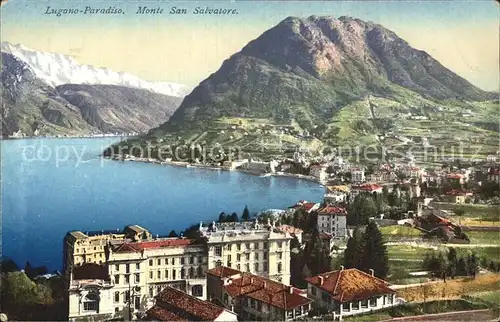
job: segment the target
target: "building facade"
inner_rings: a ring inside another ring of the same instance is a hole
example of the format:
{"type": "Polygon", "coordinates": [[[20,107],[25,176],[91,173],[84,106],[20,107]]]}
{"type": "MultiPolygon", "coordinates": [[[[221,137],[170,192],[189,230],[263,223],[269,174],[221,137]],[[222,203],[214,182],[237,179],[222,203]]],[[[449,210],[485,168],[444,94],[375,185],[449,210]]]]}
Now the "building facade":
{"type": "Polygon", "coordinates": [[[250,272],[256,274],[275,280],[288,285],[290,281],[290,241],[293,237],[287,232],[283,232],[269,222],[265,224],[260,223],[256,222],[224,223],[214,223],[205,227],[200,223],[200,232],[206,240],[207,248],[207,268],[211,269],[218,266],[225,266],[233,268],[240,271],[250,272]]]}
{"type": "Polygon", "coordinates": [[[334,239],[344,239],[348,237],[347,230],[347,212],[345,208],[337,206],[326,206],[317,210],[317,225],[319,233],[325,233],[329,235],[334,239]]]}
{"type": "Polygon", "coordinates": [[[306,318],[311,308],[312,302],[304,291],[263,277],[245,272],[241,272],[228,267],[220,266],[207,271],[207,285],[209,292],[209,298],[226,308],[238,314],[238,319],[244,321],[267,320],[288,321],[296,319],[306,318]]]}
{"type": "Polygon", "coordinates": [[[396,291],[390,288],[388,283],[381,279],[375,277],[372,269],[371,274],[363,272],[357,269],[342,269],[325,273],[305,279],[308,283],[307,290],[308,296],[313,299],[315,306],[326,309],[330,312],[334,314],[335,318],[341,320],[343,316],[348,316],[365,313],[393,306],[399,304],[400,300],[395,298],[396,291]]]}

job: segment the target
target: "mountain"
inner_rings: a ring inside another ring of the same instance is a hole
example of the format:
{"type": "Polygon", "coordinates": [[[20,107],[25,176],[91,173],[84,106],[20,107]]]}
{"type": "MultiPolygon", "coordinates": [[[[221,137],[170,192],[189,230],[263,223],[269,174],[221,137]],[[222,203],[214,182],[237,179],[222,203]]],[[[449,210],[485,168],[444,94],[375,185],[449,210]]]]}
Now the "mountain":
{"type": "MultiPolygon", "coordinates": [[[[498,99],[498,94],[483,91],[445,67],[424,51],[413,48],[393,32],[378,24],[348,17],[337,18],[312,16],[305,19],[289,17],[267,31],[223,62],[221,67],[198,85],[184,100],[169,121],[142,138],[155,141],[176,140],[194,142],[219,143],[226,146],[237,146],[243,150],[258,153],[258,149],[273,146],[272,152],[278,154],[280,149],[296,149],[302,147],[316,149],[327,143],[333,145],[377,142],[378,137],[397,132],[409,126],[404,119],[412,116],[440,121],[457,119],[465,109],[479,117],[484,110],[480,105],[498,99]]],[[[429,127],[421,122],[425,131],[429,127]]]]}
{"type": "Polygon", "coordinates": [[[186,86],[181,84],[162,82],[151,82],[143,80],[131,74],[123,72],[115,72],[105,68],[99,68],[89,65],[83,65],[78,63],[74,58],[57,53],[43,52],[32,50],[20,44],[13,45],[8,42],[1,42],[1,51],[15,56],[27,64],[37,77],[53,87],[65,84],[115,85],[127,87],[143,89],[170,96],[183,97],[191,90],[186,86]]]}
{"type": "Polygon", "coordinates": [[[116,133],[143,132],[167,120],[179,105],[183,98],[155,93],[148,90],[114,85],[99,85],[69,84],[54,86],[43,78],[38,77],[37,73],[25,62],[12,54],[2,52],[2,71],[0,76],[2,81],[2,136],[9,136],[19,131],[29,136],[36,135],[78,135],[96,133],[116,133]]]}

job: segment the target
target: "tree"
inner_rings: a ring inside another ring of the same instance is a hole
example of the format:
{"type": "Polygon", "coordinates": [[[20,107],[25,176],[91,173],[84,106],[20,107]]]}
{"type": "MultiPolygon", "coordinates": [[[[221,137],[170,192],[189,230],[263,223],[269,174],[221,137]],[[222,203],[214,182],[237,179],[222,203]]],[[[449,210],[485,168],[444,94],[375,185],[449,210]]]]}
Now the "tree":
{"type": "Polygon", "coordinates": [[[455,277],[457,269],[457,260],[458,262],[457,256],[457,252],[455,248],[450,248],[447,255],[448,264],[448,268],[447,275],[453,278],[455,277]]]}
{"type": "Polygon", "coordinates": [[[219,215],[219,217],[218,222],[222,223],[227,221],[227,217],[225,213],[226,212],[221,212],[219,215]]]}
{"type": "Polygon", "coordinates": [[[376,223],[373,222],[368,224],[363,235],[361,246],[362,252],[361,262],[359,269],[367,272],[372,268],[376,277],[385,278],[389,271],[389,263],[387,249],[384,243],[382,235],[376,223]]]}
{"type": "Polygon", "coordinates": [[[169,234],[168,233],[168,237],[174,238],[172,237],[178,237],[178,236],[175,230],[171,230],[169,234]]]}
{"type": "Polygon", "coordinates": [[[459,276],[464,276],[468,275],[468,270],[466,261],[463,257],[459,257],[461,258],[457,261],[456,270],[456,275],[459,276]]]}
{"type": "Polygon", "coordinates": [[[364,225],[368,224],[369,218],[377,216],[377,207],[374,201],[372,196],[365,194],[361,193],[356,196],[354,200],[349,207],[348,214],[349,212],[349,216],[347,217],[348,225],[364,225]]]}
{"type": "Polygon", "coordinates": [[[470,254],[467,259],[468,276],[469,275],[473,276],[473,278],[475,278],[479,270],[479,268],[477,258],[475,254],[470,254]]]}
{"type": "Polygon", "coordinates": [[[359,227],[356,227],[351,238],[348,239],[347,246],[344,252],[344,264],[345,268],[355,268],[360,267],[361,261],[362,249],[362,245],[363,233],[359,227]]]}
{"type": "Polygon", "coordinates": [[[234,222],[238,222],[239,220],[238,216],[236,212],[233,212],[230,217],[229,221],[234,222]]]}
{"type": "Polygon", "coordinates": [[[250,213],[248,209],[248,207],[246,204],[242,214],[242,221],[249,221],[250,219],[250,213]]]}

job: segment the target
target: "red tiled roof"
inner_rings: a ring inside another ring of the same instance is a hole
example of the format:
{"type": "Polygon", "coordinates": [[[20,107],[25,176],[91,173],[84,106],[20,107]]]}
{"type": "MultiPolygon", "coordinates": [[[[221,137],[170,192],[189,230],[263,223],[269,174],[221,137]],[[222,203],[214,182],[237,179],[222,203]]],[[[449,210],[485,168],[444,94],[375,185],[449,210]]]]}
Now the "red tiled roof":
{"type": "Polygon", "coordinates": [[[324,215],[329,214],[342,215],[346,215],[347,213],[346,209],[342,207],[334,206],[326,206],[317,210],[318,214],[324,215]]]}
{"type": "Polygon", "coordinates": [[[84,265],[73,267],[73,279],[76,280],[96,279],[101,280],[110,280],[108,269],[105,265],[101,265],[93,263],[85,263],[84,265]]]}
{"type": "Polygon", "coordinates": [[[158,305],[154,305],[153,307],[149,309],[146,313],[147,317],[148,320],[161,321],[188,321],[188,319],[182,317],[177,315],[158,305]]]}
{"type": "Polygon", "coordinates": [[[216,267],[206,271],[206,273],[217,277],[222,277],[222,278],[236,275],[240,273],[240,271],[227,267],[223,266],[220,266],[216,267]]]}
{"type": "Polygon", "coordinates": [[[348,269],[329,272],[308,278],[306,278],[306,281],[327,292],[331,295],[334,300],[341,302],[349,302],[355,300],[364,300],[375,296],[379,296],[385,294],[393,294],[397,292],[390,288],[389,287],[387,282],[357,269],[354,268],[348,269]],[[324,278],[322,284],[320,278],[320,277],[324,278]]]}
{"type": "Polygon", "coordinates": [[[286,224],[279,226],[278,229],[283,232],[285,232],[291,234],[299,234],[303,232],[303,230],[299,228],[293,227],[295,226],[285,225],[286,224]]]}
{"type": "MultiPolygon", "coordinates": [[[[251,274],[249,273],[236,271],[235,277],[230,279],[229,284],[223,286],[227,293],[233,297],[244,296],[287,310],[310,303],[312,300],[300,294],[304,294],[302,291],[275,281],[256,275],[251,274]]],[[[211,274],[210,270],[206,273],[211,274]]],[[[228,269],[227,266],[224,270],[228,269]]]]}
{"type": "Polygon", "coordinates": [[[375,184],[364,184],[359,186],[354,186],[351,188],[355,189],[367,191],[373,191],[378,190],[383,188],[382,186],[375,184]]]}
{"type": "Polygon", "coordinates": [[[120,244],[115,250],[115,252],[138,252],[142,250],[148,249],[152,249],[168,247],[181,247],[190,245],[194,243],[194,239],[176,238],[166,239],[150,241],[139,242],[125,243],[120,244]]]}
{"type": "Polygon", "coordinates": [[[151,309],[147,311],[147,315],[162,321],[168,321],[172,320],[179,321],[183,321],[187,320],[191,321],[195,320],[200,321],[213,321],[223,313],[224,309],[214,304],[198,299],[172,287],[167,287],[156,296],[156,305],[151,309]]]}
{"type": "Polygon", "coordinates": [[[451,173],[447,175],[447,178],[452,179],[460,179],[464,176],[461,174],[457,174],[451,173]]]}
{"type": "Polygon", "coordinates": [[[303,206],[306,211],[308,211],[313,208],[316,204],[317,203],[310,202],[306,202],[308,203],[304,203],[303,206]]]}

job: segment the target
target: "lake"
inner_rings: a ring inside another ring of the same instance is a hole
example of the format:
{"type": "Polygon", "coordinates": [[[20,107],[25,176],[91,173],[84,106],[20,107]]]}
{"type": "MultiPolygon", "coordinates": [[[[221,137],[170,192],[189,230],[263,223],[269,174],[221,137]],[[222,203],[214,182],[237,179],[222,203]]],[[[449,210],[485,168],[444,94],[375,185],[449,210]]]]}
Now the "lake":
{"type": "Polygon", "coordinates": [[[63,238],[68,231],[75,230],[85,231],[107,229],[120,229],[129,224],[138,224],[148,229],[154,234],[166,235],[173,229],[178,231],[200,222],[208,223],[216,219],[221,211],[228,213],[237,212],[240,216],[245,205],[254,213],[271,208],[285,208],[301,200],[320,201],[325,188],[311,181],[282,177],[260,177],[238,172],[219,171],[134,162],[112,161],[98,157],[105,147],[120,140],[116,138],[92,138],[78,139],[54,138],[50,139],[18,139],[1,141],[2,178],[2,221],[3,255],[11,258],[22,268],[28,260],[33,265],[45,265],[51,270],[61,270],[62,263],[63,238]]]}

